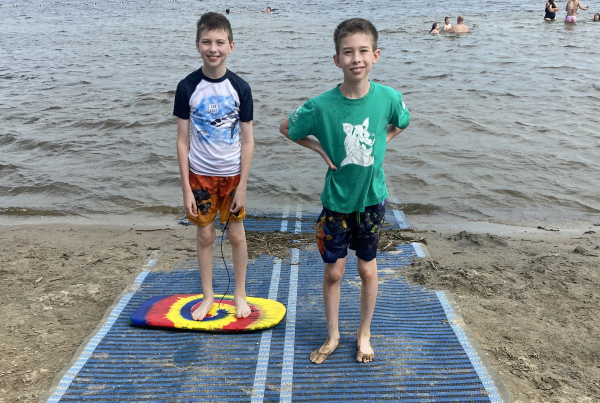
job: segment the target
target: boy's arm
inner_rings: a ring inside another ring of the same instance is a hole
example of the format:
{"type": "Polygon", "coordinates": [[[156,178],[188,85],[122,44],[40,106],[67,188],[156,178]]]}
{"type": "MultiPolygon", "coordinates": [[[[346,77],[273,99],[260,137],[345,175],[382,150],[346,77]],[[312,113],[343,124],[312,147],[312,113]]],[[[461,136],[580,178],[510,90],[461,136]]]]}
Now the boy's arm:
{"type": "Polygon", "coordinates": [[[236,213],[240,211],[245,206],[246,200],[246,191],[250,168],[253,156],[254,146],[252,123],[252,121],[240,122],[239,127],[240,131],[241,153],[241,164],[240,181],[234,196],[230,211],[236,213]]]}
{"type": "Polygon", "coordinates": [[[403,130],[391,124],[388,124],[386,132],[386,143],[388,142],[402,132],[403,130]]]}
{"type": "MultiPolygon", "coordinates": [[[[294,142],[296,143],[318,153],[325,161],[329,167],[333,170],[337,170],[337,168],[323,149],[319,141],[315,138],[311,136],[312,137],[306,137],[294,142]]],[[[286,138],[290,139],[289,134],[289,118],[287,118],[281,122],[280,127],[280,131],[286,138]]]]}
{"type": "Polygon", "coordinates": [[[178,118],[177,127],[177,154],[182,184],[183,197],[184,207],[187,214],[194,217],[198,217],[196,204],[189,181],[189,151],[190,147],[189,126],[189,120],[178,118]]]}

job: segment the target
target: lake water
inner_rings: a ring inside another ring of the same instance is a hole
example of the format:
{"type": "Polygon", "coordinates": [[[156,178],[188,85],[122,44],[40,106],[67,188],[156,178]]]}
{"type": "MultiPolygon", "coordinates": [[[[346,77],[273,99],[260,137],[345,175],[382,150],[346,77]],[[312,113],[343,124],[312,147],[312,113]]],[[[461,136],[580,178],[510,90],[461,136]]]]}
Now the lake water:
{"type": "Polygon", "coordinates": [[[284,139],[278,132],[279,122],[307,99],[338,85],[342,76],[332,61],[334,28],[342,19],[359,16],[372,20],[380,32],[381,60],[372,69],[371,78],[401,91],[414,119],[408,129],[389,144],[385,167],[389,187],[410,215],[431,221],[464,220],[517,224],[600,222],[600,81],[600,24],[590,22],[599,5],[579,12],[580,23],[565,27],[563,3],[556,22],[543,22],[544,1],[460,1],[448,3],[409,0],[300,2],[286,0],[267,2],[228,1],[149,1],[57,2],[5,4],[0,7],[0,222],[11,223],[27,220],[104,220],[174,219],[181,214],[181,190],[175,150],[176,121],[171,112],[176,83],[202,64],[194,46],[196,21],[203,12],[230,9],[241,14],[230,15],[236,46],[226,65],[252,85],[255,105],[254,131],[256,147],[248,190],[249,211],[280,212],[282,203],[300,203],[317,210],[326,167],[318,156],[284,139]],[[463,13],[470,34],[428,36],[432,22],[463,13]],[[276,9],[274,14],[257,13],[268,5],[276,9]]]}

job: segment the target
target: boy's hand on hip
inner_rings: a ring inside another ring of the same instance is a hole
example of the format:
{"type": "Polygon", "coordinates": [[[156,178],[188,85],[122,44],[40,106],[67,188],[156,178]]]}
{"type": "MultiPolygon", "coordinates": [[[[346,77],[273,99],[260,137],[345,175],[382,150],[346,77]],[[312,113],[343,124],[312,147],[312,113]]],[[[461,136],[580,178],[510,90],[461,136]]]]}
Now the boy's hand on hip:
{"type": "Polygon", "coordinates": [[[235,213],[239,212],[245,205],[246,199],[246,190],[244,189],[240,189],[238,188],[235,193],[230,209],[230,212],[235,213]]]}
{"type": "Polygon", "coordinates": [[[184,206],[186,213],[187,214],[193,217],[197,217],[198,215],[196,202],[192,192],[188,193],[184,193],[184,199],[183,197],[184,206]]]}
{"type": "Polygon", "coordinates": [[[335,171],[338,169],[329,157],[324,151],[323,151],[319,153],[325,161],[330,168],[335,171]]]}

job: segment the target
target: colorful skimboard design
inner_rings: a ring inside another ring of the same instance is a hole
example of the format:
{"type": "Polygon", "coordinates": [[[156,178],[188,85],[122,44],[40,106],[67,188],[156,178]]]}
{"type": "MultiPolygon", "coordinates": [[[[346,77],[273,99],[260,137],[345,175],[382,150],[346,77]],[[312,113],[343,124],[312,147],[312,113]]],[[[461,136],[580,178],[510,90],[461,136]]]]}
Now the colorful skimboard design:
{"type": "Polygon", "coordinates": [[[215,295],[215,303],[203,321],[194,321],[191,315],[193,309],[202,302],[203,295],[177,294],[179,295],[165,295],[151,297],[130,315],[130,323],[135,326],[151,328],[169,328],[195,330],[213,332],[242,332],[260,330],[275,326],[282,320],[286,312],[285,306],[279,302],[267,299],[247,297],[247,301],[252,311],[249,317],[237,319],[235,315],[236,311],[233,296],[225,295],[218,310],[221,295],[215,295]]]}

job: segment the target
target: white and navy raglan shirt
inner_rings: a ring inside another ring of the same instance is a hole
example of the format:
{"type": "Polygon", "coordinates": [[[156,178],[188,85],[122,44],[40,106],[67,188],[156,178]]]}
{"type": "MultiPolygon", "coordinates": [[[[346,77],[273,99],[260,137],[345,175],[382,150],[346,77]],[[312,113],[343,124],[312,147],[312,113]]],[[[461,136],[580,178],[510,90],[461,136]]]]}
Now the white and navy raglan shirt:
{"type": "Polygon", "coordinates": [[[182,119],[191,121],[191,136],[189,156],[190,171],[200,175],[227,177],[240,174],[241,166],[241,146],[239,132],[239,122],[253,121],[253,101],[250,86],[245,81],[229,70],[220,79],[212,79],[205,76],[200,68],[178,83],[175,99],[173,114],[182,119]]]}

